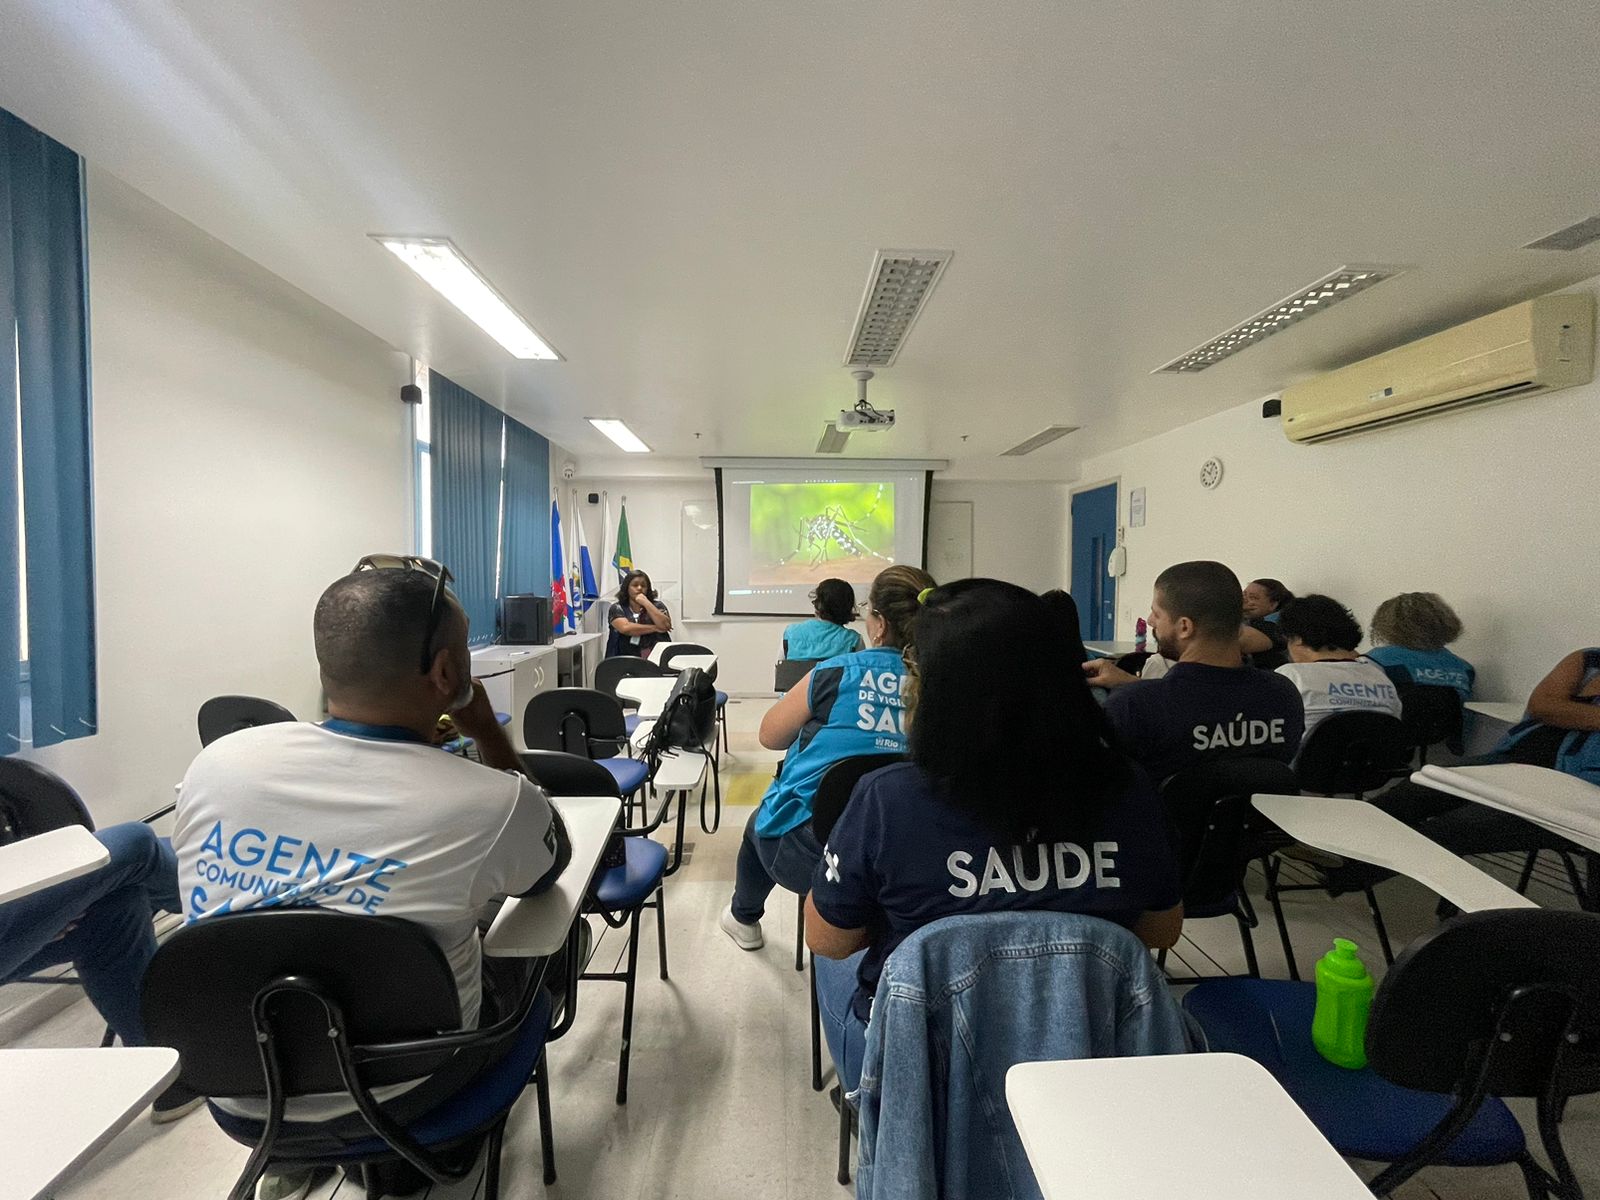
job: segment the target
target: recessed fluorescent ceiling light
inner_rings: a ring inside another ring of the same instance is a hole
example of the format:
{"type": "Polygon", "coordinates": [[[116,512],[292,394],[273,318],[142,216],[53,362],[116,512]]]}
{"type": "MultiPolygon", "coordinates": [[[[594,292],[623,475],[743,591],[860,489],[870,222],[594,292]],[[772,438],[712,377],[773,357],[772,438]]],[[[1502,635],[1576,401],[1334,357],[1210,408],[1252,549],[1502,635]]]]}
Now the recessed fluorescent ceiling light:
{"type": "Polygon", "coordinates": [[[1368,265],[1342,267],[1211,340],[1151,372],[1190,373],[1206,369],[1267,337],[1400,273],[1400,267],[1368,265]]]}
{"type": "Polygon", "coordinates": [[[1523,249],[1540,250],[1574,251],[1600,239],[1600,214],[1585,219],[1525,245],[1523,249]]]}
{"type": "Polygon", "coordinates": [[[1052,425],[1022,442],[1003,452],[1000,456],[1024,456],[1077,430],[1077,426],[1063,425],[1052,425]]]}
{"type": "Polygon", "coordinates": [[[589,423],[624,451],[631,453],[648,453],[651,449],[619,419],[606,419],[588,418],[589,423]]]}
{"type": "Polygon", "coordinates": [[[949,251],[902,251],[880,250],[875,255],[844,361],[846,366],[888,366],[894,363],[910,330],[953,254],[949,251]]]}
{"type": "Polygon", "coordinates": [[[509,304],[447,238],[374,235],[368,235],[384,246],[515,357],[532,360],[559,360],[561,356],[509,304]]]}

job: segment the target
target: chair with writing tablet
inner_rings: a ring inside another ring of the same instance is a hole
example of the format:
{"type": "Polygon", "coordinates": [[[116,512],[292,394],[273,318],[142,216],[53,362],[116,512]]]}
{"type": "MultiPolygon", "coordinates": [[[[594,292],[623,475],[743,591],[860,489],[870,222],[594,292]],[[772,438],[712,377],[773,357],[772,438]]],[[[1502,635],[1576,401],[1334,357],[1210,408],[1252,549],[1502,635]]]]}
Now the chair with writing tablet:
{"type": "Polygon", "coordinates": [[[1582,1200],[1582,1193],[1560,1138],[1560,1120],[1566,1099],[1600,1090],[1600,914],[1520,907],[1461,914],[1425,933],[1402,952],[1376,989],[1365,1036],[1366,1067],[1354,1071],[1325,1061],[1312,1043],[1311,1026],[1317,995],[1314,983],[1236,978],[1200,981],[1181,1002],[1204,1032],[1209,1050],[1244,1054],[1267,1068],[1341,1155],[1390,1165],[1368,1184],[1375,1195],[1386,1196],[1425,1166],[1479,1167],[1515,1163],[1532,1200],[1582,1200]],[[1547,1171],[1530,1156],[1522,1126],[1503,1101],[1510,1096],[1534,1100],[1534,1123],[1553,1171],[1547,1171]]]}
{"type": "Polygon", "coordinates": [[[620,701],[597,690],[569,687],[537,693],[530,699],[523,712],[523,741],[529,749],[560,751],[593,759],[612,774],[625,802],[648,781],[648,768],[644,762],[626,756],[629,738],[620,701]]]}
{"type": "Polygon", "coordinates": [[[248,728],[277,723],[293,722],[297,719],[291,711],[273,701],[258,697],[238,695],[225,695],[211,698],[202,704],[197,715],[198,733],[202,748],[224,736],[248,728]]]}
{"type": "Polygon", "coordinates": [[[204,1096],[250,1101],[266,1112],[262,1118],[240,1116],[211,1104],[212,1117],[228,1136],[252,1149],[229,1200],[251,1200],[258,1178],[270,1168],[331,1164],[360,1169],[373,1197],[378,1165],[403,1159],[436,1184],[462,1180],[476,1167],[479,1146],[487,1139],[483,1196],[498,1200],[501,1141],[508,1113],[530,1082],[535,1083],[547,1182],[555,1179],[545,1047],[551,1035],[551,1003],[540,968],[532,973],[512,1012],[482,1029],[463,1030],[455,975],[441,948],[421,926],[398,918],[282,907],[209,917],[179,930],[158,950],[144,982],[142,1008],[152,1043],[179,1050],[182,1082],[204,1096]],[[397,1121],[377,1100],[376,1090],[448,1072],[459,1085],[418,1115],[397,1121]],[[345,1095],[359,1116],[335,1118],[340,1124],[285,1119],[289,1099],[317,1093],[345,1095]]]}
{"type": "MultiPolygon", "coordinates": [[[[1263,855],[1265,836],[1276,830],[1252,808],[1251,798],[1257,794],[1293,794],[1298,790],[1294,772],[1287,764],[1271,759],[1238,758],[1203,761],[1173,775],[1162,784],[1161,793],[1169,824],[1176,836],[1183,881],[1184,921],[1229,915],[1237,922],[1249,976],[1261,977],[1252,932],[1259,922],[1243,883],[1250,861],[1263,855]]],[[[1269,893],[1291,978],[1298,978],[1292,946],[1282,908],[1269,881],[1269,893]]],[[[1157,963],[1165,967],[1167,951],[1158,952],[1157,963]]]]}
{"type": "MultiPolygon", "coordinates": [[[[664,914],[664,879],[675,873],[682,863],[688,793],[677,793],[678,807],[673,854],[652,836],[665,822],[671,809],[674,793],[666,793],[649,824],[614,832],[621,839],[623,863],[611,867],[601,866],[590,888],[583,912],[600,916],[611,929],[629,928],[626,970],[609,972],[582,970],[581,980],[619,982],[625,986],[622,1032],[616,1102],[626,1104],[629,1077],[640,921],[643,909],[656,909],[660,979],[668,979],[666,928],[664,914]]],[[[550,751],[533,751],[520,754],[523,769],[552,796],[621,795],[613,779],[601,764],[579,755],[550,751]]]]}
{"type": "MultiPolygon", "coordinates": [[[[660,658],[661,665],[674,671],[672,664],[676,658],[684,656],[715,656],[715,652],[709,647],[693,643],[682,642],[670,644],[662,650],[660,658]]],[[[715,695],[717,719],[721,739],[713,741],[714,763],[720,768],[720,752],[728,747],[728,734],[725,708],[729,698],[728,693],[717,688],[715,695]]],[[[714,660],[706,673],[714,686],[718,675],[718,663],[714,660]]]]}
{"type": "Polygon", "coordinates": [[[1460,694],[1454,687],[1416,684],[1408,678],[1400,679],[1398,670],[1390,676],[1394,681],[1402,703],[1401,722],[1411,743],[1417,750],[1417,765],[1426,764],[1428,749],[1443,743],[1452,754],[1464,754],[1463,731],[1464,712],[1460,694]]]}
{"type": "MultiPolygon", "coordinates": [[[[1323,796],[1348,795],[1360,800],[1391,781],[1409,776],[1414,748],[1403,722],[1389,714],[1369,711],[1338,713],[1323,720],[1303,742],[1295,766],[1300,791],[1323,796]]],[[[1373,887],[1368,883],[1363,889],[1385,959],[1390,964],[1395,959],[1373,887]]],[[[1271,882],[1276,890],[1302,890],[1316,885],[1278,885],[1274,866],[1271,882]]]]}

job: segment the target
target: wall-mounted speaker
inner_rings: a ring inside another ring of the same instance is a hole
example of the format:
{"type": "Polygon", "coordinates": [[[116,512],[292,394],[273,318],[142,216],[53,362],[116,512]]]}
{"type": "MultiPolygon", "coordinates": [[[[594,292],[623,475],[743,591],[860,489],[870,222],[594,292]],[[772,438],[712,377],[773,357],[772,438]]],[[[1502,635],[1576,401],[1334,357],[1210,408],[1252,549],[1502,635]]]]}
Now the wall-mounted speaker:
{"type": "Polygon", "coordinates": [[[422,392],[420,386],[414,383],[404,384],[400,389],[400,397],[403,403],[417,405],[422,402],[422,392]]]}
{"type": "Polygon", "coordinates": [[[600,495],[596,492],[590,492],[587,496],[587,502],[592,505],[598,505],[600,502],[600,495]]]}
{"type": "Polygon", "coordinates": [[[502,630],[504,643],[514,645],[536,645],[549,644],[552,639],[550,597],[532,594],[506,595],[502,602],[502,630]]]}

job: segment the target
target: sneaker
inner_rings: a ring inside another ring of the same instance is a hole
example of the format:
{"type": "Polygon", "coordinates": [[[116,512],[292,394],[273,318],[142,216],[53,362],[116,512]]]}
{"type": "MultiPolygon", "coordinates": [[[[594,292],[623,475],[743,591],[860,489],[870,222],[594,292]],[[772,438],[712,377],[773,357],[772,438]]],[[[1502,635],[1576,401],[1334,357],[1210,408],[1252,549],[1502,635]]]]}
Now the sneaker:
{"type": "Polygon", "coordinates": [[[193,1111],[204,1103],[206,1098],[192,1090],[180,1081],[172,1084],[154,1100],[152,1107],[152,1123],[159,1124],[173,1122],[193,1111]]]}
{"type": "Polygon", "coordinates": [[[271,1172],[263,1175],[257,1182],[255,1193],[256,1200],[304,1200],[313,1189],[332,1178],[334,1169],[328,1165],[287,1171],[271,1172]]]}
{"type": "Polygon", "coordinates": [[[724,910],[719,919],[719,925],[741,949],[748,951],[759,950],[765,944],[760,922],[746,924],[736,919],[730,907],[724,910]]]}

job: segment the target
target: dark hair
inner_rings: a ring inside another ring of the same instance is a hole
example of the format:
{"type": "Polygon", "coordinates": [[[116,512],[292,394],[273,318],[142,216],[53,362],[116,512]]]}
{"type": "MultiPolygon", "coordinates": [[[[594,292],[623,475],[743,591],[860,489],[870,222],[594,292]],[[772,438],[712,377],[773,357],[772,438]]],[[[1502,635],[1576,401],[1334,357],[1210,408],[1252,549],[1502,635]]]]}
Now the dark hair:
{"type": "Polygon", "coordinates": [[[1372,617],[1371,628],[1373,635],[1388,644],[1424,651],[1439,650],[1459,638],[1463,630],[1461,621],[1450,605],[1435,593],[1414,592],[1400,594],[1381,603],[1372,617]]]}
{"type": "Polygon", "coordinates": [[[869,592],[868,605],[886,623],[883,645],[903,650],[914,643],[914,624],[920,609],[919,594],[935,586],[935,581],[925,570],[907,565],[894,565],[876,575],[869,592]]]}
{"type": "Polygon", "coordinates": [[[856,599],[852,585],[838,578],[827,578],[818,583],[811,597],[816,615],[826,621],[843,626],[856,619],[856,599]]]}
{"type": "Polygon", "coordinates": [[[626,573],[621,582],[617,595],[617,603],[625,609],[630,609],[629,590],[632,582],[637,578],[643,578],[645,582],[645,589],[647,596],[653,592],[653,583],[645,571],[638,569],[632,569],[626,573]]]}
{"type": "Polygon", "coordinates": [[[1172,619],[1188,617],[1202,636],[1236,640],[1243,620],[1240,599],[1242,589],[1235,574],[1223,564],[1213,561],[1197,560],[1177,564],[1166,569],[1155,580],[1154,589],[1160,598],[1161,606],[1172,619]]]}
{"type": "Polygon", "coordinates": [[[1060,640],[1023,636],[1050,619],[1046,601],[1014,584],[979,577],[938,587],[927,599],[918,618],[909,737],[910,756],[947,800],[992,830],[1017,840],[1071,840],[1091,836],[1104,808],[1128,784],[1129,765],[1112,746],[1109,727],[1082,674],[1060,640]]]}
{"type": "MultiPolygon", "coordinates": [[[[436,580],[422,571],[383,569],[357,571],[333,582],[320,597],[313,616],[315,649],[325,690],[332,694],[371,694],[419,676],[418,652],[431,611],[436,580]]],[[[429,649],[431,658],[460,633],[461,611],[452,601],[435,634],[429,649]]]]}
{"type": "Polygon", "coordinates": [[[1362,627],[1350,610],[1332,598],[1324,595],[1313,594],[1295,599],[1285,607],[1279,620],[1279,629],[1284,637],[1297,639],[1312,650],[1355,650],[1363,637],[1362,627]]]}
{"type": "Polygon", "coordinates": [[[1081,639],[1081,622],[1078,608],[1070,593],[1061,589],[1052,589],[1042,593],[1040,597],[1048,607],[1050,622],[1045,636],[1063,639],[1070,654],[1079,666],[1087,660],[1088,656],[1081,639]]]}
{"type": "Polygon", "coordinates": [[[1273,605],[1276,611],[1295,599],[1294,595],[1281,581],[1270,578],[1259,578],[1251,581],[1253,585],[1261,587],[1273,605]]]}

